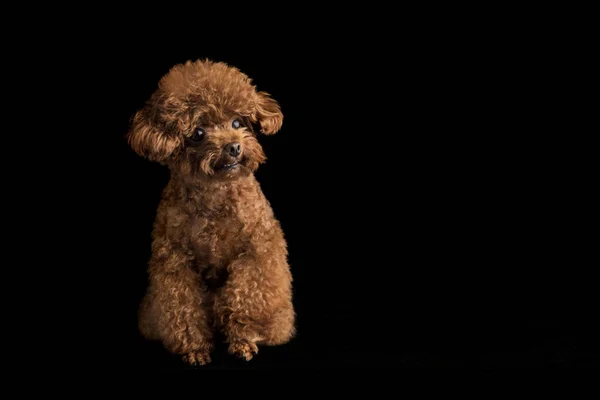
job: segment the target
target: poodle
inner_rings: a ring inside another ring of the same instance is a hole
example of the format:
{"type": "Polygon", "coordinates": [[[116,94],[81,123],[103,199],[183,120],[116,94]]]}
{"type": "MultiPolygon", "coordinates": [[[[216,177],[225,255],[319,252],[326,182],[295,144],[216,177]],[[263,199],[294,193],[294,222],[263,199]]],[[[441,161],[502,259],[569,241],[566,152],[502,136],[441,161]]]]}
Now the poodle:
{"type": "Polygon", "coordinates": [[[144,338],[161,342],[168,351],[182,356],[184,361],[195,366],[210,363],[216,335],[221,334],[228,346],[228,352],[249,361],[258,351],[258,345],[277,345],[287,343],[295,335],[295,313],[292,301],[292,277],[288,262],[287,244],[281,227],[254,176],[255,169],[267,160],[255,133],[270,135],[280,131],[283,117],[279,104],[266,92],[258,91],[250,78],[233,66],[209,60],[196,60],[174,66],[159,82],[158,87],[145,104],[133,117],[126,137],[129,145],[139,155],[170,168],[170,179],[163,192],[152,231],[152,253],[148,266],[148,287],[139,308],[139,329],[144,338]]]}

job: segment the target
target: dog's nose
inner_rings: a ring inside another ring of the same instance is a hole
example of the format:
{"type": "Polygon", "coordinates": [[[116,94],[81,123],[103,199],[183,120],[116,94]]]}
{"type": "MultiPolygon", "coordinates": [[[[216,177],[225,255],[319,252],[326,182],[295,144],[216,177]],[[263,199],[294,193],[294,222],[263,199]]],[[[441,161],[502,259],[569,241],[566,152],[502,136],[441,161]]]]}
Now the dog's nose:
{"type": "Polygon", "coordinates": [[[225,146],[225,152],[229,154],[230,156],[235,157],[239,156],[241,152],[241,147],[240,143],[236,142],[232,142],[234,143],[230,143],[225,146]]]}

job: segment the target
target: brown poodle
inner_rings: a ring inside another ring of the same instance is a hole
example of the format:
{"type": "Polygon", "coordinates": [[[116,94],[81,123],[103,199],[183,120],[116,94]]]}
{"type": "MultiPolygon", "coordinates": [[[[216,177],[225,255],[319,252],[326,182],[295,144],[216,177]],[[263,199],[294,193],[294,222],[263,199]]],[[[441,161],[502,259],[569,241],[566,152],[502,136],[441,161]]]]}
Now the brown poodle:
{"type": "Polygon", "coordinates": [[[149,284],[146,295],[140,307],[139,328],[144,337],[151,340],[160,340],[170,352],[183,355],[184,360],[191,364],[205,364],[209,362],[215,332],[222,331],[231,352],[249,361],[258,350],[257,345],[277,345],[289,341],[294,334],[295,315],[292,303],[292,279],[287,260],[287,250],[283,232],[253,173],[266,158],[255,134],[254,129],[268,135],[276,133],[281,127],[283,116],[277,102],[264,92],[258,92],[248,77],[237,69],[222,63],[200,60],[174,66],[160,81],[157,89],[143,109],[136,113],[127,136],[129,144],[140,155],[169,167],[171,175],[158,208],[153,232],[152,255],[148,268],[149,284]]]}

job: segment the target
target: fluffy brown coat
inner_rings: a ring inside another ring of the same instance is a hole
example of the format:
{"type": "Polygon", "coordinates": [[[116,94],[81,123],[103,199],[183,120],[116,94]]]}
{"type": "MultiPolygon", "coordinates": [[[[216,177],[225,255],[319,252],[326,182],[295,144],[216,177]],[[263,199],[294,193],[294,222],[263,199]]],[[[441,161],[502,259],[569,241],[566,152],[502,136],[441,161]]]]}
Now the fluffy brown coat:
{"type": "Polygon", "coordinates": [[[250,79],[236,68],[206,59],[175,66],[160,80],[158,88],[143,108],[135,114],[128,136],[129,145],[139,154],[169,167],[171,176],[158,208],[153,232],[152,255],[149,265],[149,287],[140,308],[139,325],[142,334],[148,339],[161,341],[169,352],[183,355],[189,364],[204,364],[209,362],[216,330],[223,332],[229,345],[229,352],[249,360],[258,350],[258,344],[273,345],[285,343],[293,336],[295,315],[292,303],[292,278],[288,264],[286,244],[282,230],[253,173],[266,158],[254,132],[253,124],[264,134],[274,134],[281,128],[283,116],[277,103],[266,93],[257,91],[250,79]]]}

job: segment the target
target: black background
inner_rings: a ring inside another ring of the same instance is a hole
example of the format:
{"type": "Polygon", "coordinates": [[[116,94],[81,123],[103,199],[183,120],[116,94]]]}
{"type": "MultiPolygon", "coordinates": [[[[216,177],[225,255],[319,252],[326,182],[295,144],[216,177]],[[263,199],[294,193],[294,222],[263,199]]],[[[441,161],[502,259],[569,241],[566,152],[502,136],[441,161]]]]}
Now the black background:
{"type": "Polygon", "coordinates": [[[67,318],[78,327],[77,341],[92,342],[60,350],[78,358],[92,347],[95,359],[116,368],[191,369],[157,345],[145,342],[137,332],[136,310],[145,288],[153,222],[160,195],[169,178],[167,168],[138,157],[124,142],[130,119],[155,89],[158,81],[175,64],[204,57],[237,66],[280,103],[284,116],[283,128],[276,136],[259,138],[269,159],[256,175],[286,234],[293,276],[298,335],[288,345],[265,348],[249,363],[231,357],[222,344],[215,351],[212,365],[198,369],[260,368],[528,367],[597,365],[590,311],[591,281],[586,278],[588,263],[578,257],[580,242],[569,227],[577,211],[561,212],[576,184],[569,180],[554,146],[565,128],[565,115],[555,111],[565,85],[555,78],[559,61],[536,34],[510,37],[503,32],[484,31],[484,26],[395,25],[393,20],[366,36],[361,24],[340,30],[323,28],[324,21],[315,21],[324,30],[309,38],[310,23],[288,35],[278,26],[247,31],[244,40],[189,33],[176,35],[134,29],[110,38],[99,34],[83,50],[70,52],[69,90],[74,125],[85,131],[85,149],[70,150],[67,166],[85,174],[85,180],[69,173],[68,186],[80,190],[68,206],[83,231],[76,253],[82,256],[80,282],[74,290],[84,307],[67,295],[67,318]]]}

